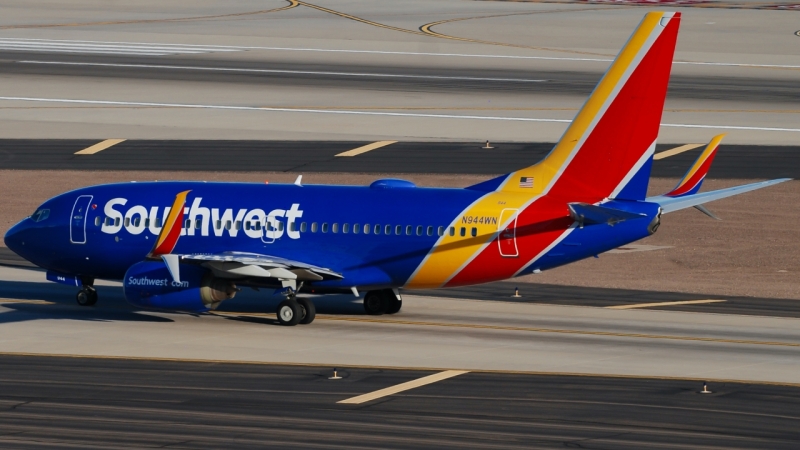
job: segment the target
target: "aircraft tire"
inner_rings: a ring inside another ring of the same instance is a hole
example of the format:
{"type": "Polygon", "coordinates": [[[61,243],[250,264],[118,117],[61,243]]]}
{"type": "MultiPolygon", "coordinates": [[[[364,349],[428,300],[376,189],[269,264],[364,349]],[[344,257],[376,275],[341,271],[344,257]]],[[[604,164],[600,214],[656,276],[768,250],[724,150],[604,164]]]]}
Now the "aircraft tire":
{"type": "Polygon", "coordinates": [[[387,303],[385,295],[382,291],[368,291],[364,298],[364,307],[366,314],[371,315],[381,315],[385,313],[387,309],[387,303]]]}
{"type": "Polygon", "coordinates": [[[299,322],[299,324],[309,324],[313,322],[315,318],[316,311],[314,303],[310,299],[306,298],[297,298],[296,301],[300,305],[302,312],[302,317],[299,322]]]}
{"type": "Polygon", "coordinates": [[[383,290],[385,297],[386,307],[385,314],[395,314],[401,310],[402,304],[402,300],[398,299],[392,290],[383,290]]]}
{"type": "Polygon", "coordinates": [[[277,317],[279,324],[287,326],[293,326],[298,324],[302,318],[303,313],[301,307],[297,301],[291,300],[285,300],[279,304],[277,310],[277,317]]]}
{"type": "Polygon", "coordinates": [[[98,296],[96,290],[90,287],[85,287],[77,293],[76,298],[77,303],[81,306],[93,306],[98,301],[98,296]]]}

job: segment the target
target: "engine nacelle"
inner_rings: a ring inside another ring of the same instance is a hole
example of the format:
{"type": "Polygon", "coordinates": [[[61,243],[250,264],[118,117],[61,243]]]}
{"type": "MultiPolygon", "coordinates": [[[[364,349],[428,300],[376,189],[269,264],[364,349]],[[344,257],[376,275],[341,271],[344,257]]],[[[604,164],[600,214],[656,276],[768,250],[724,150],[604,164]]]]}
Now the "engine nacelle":
{"type": "Polygon", "coordinates": [[[164,263],[159,261],[144,261],[131,266],[126,273],[123,283],[125,297],[128,302],[138,307],[164,309],[194,312],[203,312],[215,309],[223,301],[234,297],[237,290],[235,285],[230,281],[214,277],[210,271],[199,266],[180,264],[180,282],[174,281],[169,271],[164,263]]]}

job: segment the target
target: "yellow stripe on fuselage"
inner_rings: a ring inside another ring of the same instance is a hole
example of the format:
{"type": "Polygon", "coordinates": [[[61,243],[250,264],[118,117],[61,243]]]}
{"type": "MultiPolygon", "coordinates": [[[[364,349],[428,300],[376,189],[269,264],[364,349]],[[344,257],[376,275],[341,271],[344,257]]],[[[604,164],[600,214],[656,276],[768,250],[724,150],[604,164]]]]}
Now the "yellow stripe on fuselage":
{"type": "MultiPolygon", "coordinates": [[[[494,237],[499,229],[504,229],[505,223],[499,223],[501,212],[505,209],[520,209],[531,199],[531,195],[523,195],[505,192],[491,192],[482,197],[455,219],[451,226],[455,227],[456,231],[455,236],[450,236],[447,229],[420,268],[408,282],[405,287],[413,289],[432,288],[440,287],[448,280],[467,262],[490,242],[494,237]],[[464,223],[464,217],[481,218],[496,218],[498,223],[464,223]],[[460,237],[460,227],[466,227],[466,237],[460,237]],[[476,237],[471,237],[471,230],[474,226],[478,232],[476,237]]],[[[510,222],[514,216],[509,216],[505,221],[510,222]]]]}

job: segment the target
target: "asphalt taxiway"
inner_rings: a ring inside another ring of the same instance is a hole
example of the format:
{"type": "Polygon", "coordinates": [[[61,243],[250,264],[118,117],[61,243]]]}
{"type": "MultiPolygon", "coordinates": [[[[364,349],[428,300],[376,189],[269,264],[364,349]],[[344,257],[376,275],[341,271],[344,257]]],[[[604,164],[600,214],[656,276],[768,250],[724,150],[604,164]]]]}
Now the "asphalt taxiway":
{"type": "MultiPolygon", "coordinates": [[[[485,142],[394,142],[353,157],[339,157],[342,153],[372,143],[368,141],[308,141],[188,140],[126,140],[94,154],[75,154],[96,144],[98,140],[30,140],[0,139],[0,167],[19,170],[164,171],[166,176],[172,171],[283,172],[306,173],[323,172],[423,174],[427,173],[500,175],[531,165],[545,157],[555,144],[547,142],[514,143],[508,142],[490,142],[490,148],[485,148],[485,142]]],[[[708,176],[719,179],[741,179],[800,178],[800,150],[799,146],[740,145],[723,143],[708,176]]],[[[681,178],[703,149],[705,143],[698,143],[696,148],[653,162],[652,177],[681,178]]],[[[675,148],[675,144],[658,144],[656,153],[675,148]]]]}
{"type": "Polygon", "coordinates": [[[358,405],[338,404],[344,399],[422,377],[433,372],[354,367],[338,369],[342,379],[332,381],[333,367],[315,365],[297,366],[121,359],[75,358],[0,355],[0,444],[5,448],[54,447],[112,448],[133,447],[204,448],[600,448],[633,449],[663,447],[667,448],[790,449],[800,438],[797,428],[800,387],[729,383],[710,383],[711,394],[701,394],[701,380],[635,379],[488,373],[467,373],[437,383],[358,405]]]}

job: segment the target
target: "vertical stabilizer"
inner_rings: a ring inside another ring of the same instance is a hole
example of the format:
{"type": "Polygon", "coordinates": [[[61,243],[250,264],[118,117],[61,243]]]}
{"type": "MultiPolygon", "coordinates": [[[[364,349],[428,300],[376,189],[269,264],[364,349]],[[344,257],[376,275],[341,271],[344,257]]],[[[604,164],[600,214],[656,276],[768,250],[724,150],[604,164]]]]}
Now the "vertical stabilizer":
{"type": "Polygon", "coordinates": [[[606,198],[644,199],[667,90],[680,19],[680,13],[652,12],[646,15],[550,154],[538,164],[510,174],[498,189],[505,191],[536,194],[546,194],[571,201],[596,202],[606,198]]]}

